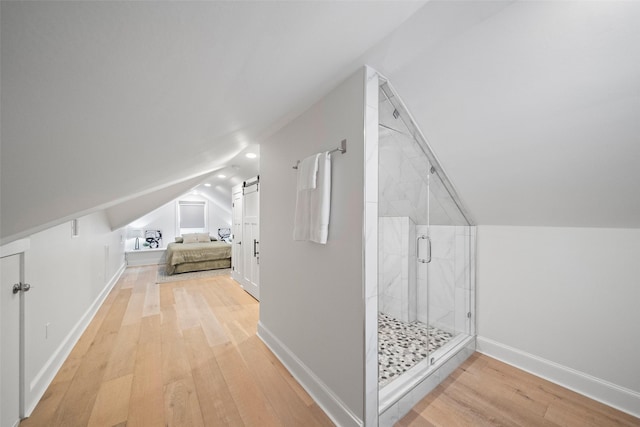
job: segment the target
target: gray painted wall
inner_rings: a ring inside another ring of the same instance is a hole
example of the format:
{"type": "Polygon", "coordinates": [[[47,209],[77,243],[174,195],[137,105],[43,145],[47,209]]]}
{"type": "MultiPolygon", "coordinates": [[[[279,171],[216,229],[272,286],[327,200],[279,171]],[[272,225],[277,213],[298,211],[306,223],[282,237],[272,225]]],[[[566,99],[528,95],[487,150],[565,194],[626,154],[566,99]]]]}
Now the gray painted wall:
{"type": "Polygon", "coordinates": [[[364,312],[363,279],[364,139],[364,75],[360,70],[261,145],[261,266],[261,301],[260,324],[275,337],[361,420],[363,415],[364,312]],[[332,155],[332,176],[331,215],[327,245],[292,240],[296,195],[296,171],[291,168],[295,162],[317,152],[333,149],[345,138],[348,142],[348,153],[332,155]]]}

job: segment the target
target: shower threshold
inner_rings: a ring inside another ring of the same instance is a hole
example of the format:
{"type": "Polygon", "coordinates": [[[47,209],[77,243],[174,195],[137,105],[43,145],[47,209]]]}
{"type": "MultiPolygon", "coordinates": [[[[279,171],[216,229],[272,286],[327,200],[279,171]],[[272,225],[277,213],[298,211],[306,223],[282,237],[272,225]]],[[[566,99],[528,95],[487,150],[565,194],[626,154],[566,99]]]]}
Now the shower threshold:
{"type": "Polygon", "coordinates": [[[383,313],[379,313],[378,320],[378,353],[379,369],[378,382],[380,389],[393,381],[435,352],[454,338],[452,333],[430,326],[418,321],[412,322],[405,322],[383,313]]]}

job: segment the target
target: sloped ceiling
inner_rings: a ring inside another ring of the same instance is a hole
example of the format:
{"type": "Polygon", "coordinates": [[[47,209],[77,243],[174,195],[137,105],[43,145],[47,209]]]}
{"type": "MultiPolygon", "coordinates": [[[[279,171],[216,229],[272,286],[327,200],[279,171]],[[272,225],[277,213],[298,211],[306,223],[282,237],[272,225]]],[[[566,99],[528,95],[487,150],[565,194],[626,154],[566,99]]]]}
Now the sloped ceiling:
{"type": "Polygon", "coordinates": [[[504,225],[611,227],[640,228],[640,24],[640,2],[606,1],[522,2],[430,2],[361,59],[386,75],[404,100],[477,223],[504,225]]]}
{"type": "Polygon", "coordinates": [[[210,174],[203,174],[159,189],[124,201],[106,209],[107,215],[111,226],[114,230],[125,226],[135,220],[152,211],[165,203],[182,195],[211,177],[210,174]]]}
{"type": "Polygon", "coordinates": [[[2,148],[1,179],[2,211],[0,229],[3,243],[80,214],[120,203],[129,197],[192,176],[237,164],[245,149],[304,109],[353,70],[353,60],[382,39],[423,4],[418,2],[0,2],[2,148]]]}
{"type": "Polygon", "coordinates": [[[109,208],[135,195],[146,194],[197,175],[235,166],[236,180],[255,174],[256,165],[245,168],[244,152],[296,115],[358,67],[368,63],[389,77],[421,128],[478,224],[611,227],[640,227],[640,48],[640,2],[588,2],[432,1],[427,3],[393,2],[1,2],[1,205],[0,229],[3,243],[91,209],[109,208]]]}

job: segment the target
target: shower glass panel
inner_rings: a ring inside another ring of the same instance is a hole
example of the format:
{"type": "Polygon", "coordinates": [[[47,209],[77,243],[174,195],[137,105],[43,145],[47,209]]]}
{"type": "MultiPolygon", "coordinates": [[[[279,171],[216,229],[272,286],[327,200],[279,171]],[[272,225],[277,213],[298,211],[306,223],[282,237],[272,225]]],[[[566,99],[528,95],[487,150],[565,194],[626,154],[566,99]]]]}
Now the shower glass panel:
{"type": "Polygon", "coordinates": [[[379,93],[379,170],[378,218],[379,254],[378,291],[379,387],[383,388],[401,377],[420,375],[420,371],[426,371],[469,333],[468,314],[470,299],[469,273],[464,269],[469,267],[469,224],[444,173],[405,108],[386,83],[382,83],[379,93]]]}
{"type": "Polygon", "coordinates": [[[453,198],[447,189],[435,166],[429,172],[429,220],[426,227],[418,226],[418,232],[429,235],[430,254],[429,264],[418,264],[418,290],[426,290],[426,297],[419,298],[418,311],[426,313],[422,320],[426,320],[433,336],[433,351],[430,355],[430,364],[434,363],[447,352],[450,346],[469,334],[469,323],[467,315],[470,311],[469,302],[469,250],[470,226],[453,198]]]}

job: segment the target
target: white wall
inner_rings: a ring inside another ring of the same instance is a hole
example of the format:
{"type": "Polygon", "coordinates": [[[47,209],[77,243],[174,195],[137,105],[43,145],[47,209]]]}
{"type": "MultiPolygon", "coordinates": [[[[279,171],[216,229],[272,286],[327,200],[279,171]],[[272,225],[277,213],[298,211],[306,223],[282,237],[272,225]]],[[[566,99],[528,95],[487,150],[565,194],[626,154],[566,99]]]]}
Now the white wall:
{"type": "Polygon", "coordinates": [[[27,414],[32,410],[106,295],[124,268],[124,230],[111,231],[105,212],[99,212],[78,219],[79,235],[72,238],[70,221],[30,236],[30,248],[25,255],[25,280],[32,286],[31,291],[25,294],[25,332],[26,404],[27,414]],[[47,336],[45,329],[48,323],[47,336]]]}
{"type": "Polygon", "coordinates": [[[478,332],[480,350],[639,416],[640,412],[640,331],[640,309],[640,229],[563,228],[535,227],[481,226],[478,230],[478,332]]]}
{"type": "Polygon", "coordinates": [[[261,145],[261,226],[261,285],[260,336],[332,417],[343,425],[357,424],[363,418],[364,386],[363,214],[364,206],[364,73],[360,70],[261,145]],[[317,152],[336,148],[345,137],[347,141],[347,153],[332,155],[332,179],[331,214],[328,242],[324,245],[292,239],[296,193],[296,171],[291,168],[296,161],[317,152]]]}
{"type": "MultiPolygon", "coordinates": [[[[208,230],[210,234],[216,237],[218,228],[231,228],[231,199],[229,197],[228,206],[222,206],[214,202],[207,198],[191,194],[187,194],[166,204],[129,224],[127,227],[131,229],[155,230],[156,229],[162,231],[163,238],[161,247],[165,247],[168,243],[173,242],[178,233],[177,224],[177,204],[178,200],[186,200],[207,201],[207,220],[208,230]]],[[[133,250],[135,239],[127,239],[126,246],[127,250],[133,250]]],[[[142,248],[142,245],[145,239],[141,239],[140,244],[142,248]]]]}
{"type": "Polygon", "coordinates": [[[640,49],[628,49],[640,43],[640,2],[626,1],[430,1],[361,59],[388,77],[424,133],[443,168],[452,179],[460,196],[478,224],[639,228],[640,224],[640,198],[638,194],[640,146],[638,142],[640,98],[637,77],[640,73],[640,49]]]}

